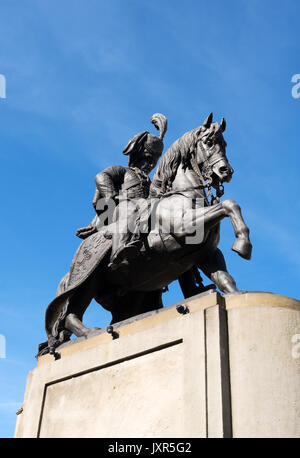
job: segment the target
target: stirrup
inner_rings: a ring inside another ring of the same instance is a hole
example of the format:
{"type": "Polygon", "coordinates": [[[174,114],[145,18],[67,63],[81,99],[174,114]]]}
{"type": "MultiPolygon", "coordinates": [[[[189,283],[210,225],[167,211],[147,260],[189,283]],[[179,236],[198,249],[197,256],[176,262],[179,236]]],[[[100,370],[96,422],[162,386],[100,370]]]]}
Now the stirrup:
{"type": "Polygon", "coordinates": [[[111,258],[110,262],[108,266],[114,270],[122,263],[128,261],[130,261],[138,256],[143,245],[142,241],[136,240],[138,241],[131,242],[116,251],[111,258]]]}

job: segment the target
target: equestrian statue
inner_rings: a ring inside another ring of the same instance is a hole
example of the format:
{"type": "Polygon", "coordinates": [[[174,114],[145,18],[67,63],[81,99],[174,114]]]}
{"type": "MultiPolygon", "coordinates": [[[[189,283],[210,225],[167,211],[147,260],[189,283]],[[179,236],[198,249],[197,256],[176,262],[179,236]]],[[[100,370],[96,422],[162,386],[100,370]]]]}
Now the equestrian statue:
{"type": "Polygon", "coordinates": [[[167,119],[159,113],[152,116],[151,121],[160,132],[159,137],[143,132],[132,137],[123,153],[129,157],[129,167],[111,166],[95,176],[96,188],[93,203],[96,213],[95,217],[89,225],[78,229],[77,236],[83,239],[74,257],[69,271],[62,279],[57,289],[57,295],[47,307],[45,319],[47,341],[39,345],[38,356],[50,352],[74,335],[87,338],[98,332],[100,328],[87,328],[82,321],[84,313],[93,299],[112,314],[112,324],[137,315],[163,307],[162,294],[171,282],[178,279],[185,298],[204,290],[199,269],[214,283],[208,287],[218,288],[222,293],[233,293],[238,291],[235,281],[227,270],[224,257],[218,246],[220,238],[220,224],[223,218],[229,217],[236,237],[231,248],[245,259],[250,260],[252,247],[249,237],[249,229],[244,222],[239,204],[231,199],[220,200],[224,192],[224,183],[229,182],[234,172],[226,156],[226,143],[223,136],[227,121],[213,122],[212,112],[202,125],[186,133],[172,144],[161,158],[151,183],[148,175],[155,167],[163,151],[163,139],[167,129],[167,119]]]}

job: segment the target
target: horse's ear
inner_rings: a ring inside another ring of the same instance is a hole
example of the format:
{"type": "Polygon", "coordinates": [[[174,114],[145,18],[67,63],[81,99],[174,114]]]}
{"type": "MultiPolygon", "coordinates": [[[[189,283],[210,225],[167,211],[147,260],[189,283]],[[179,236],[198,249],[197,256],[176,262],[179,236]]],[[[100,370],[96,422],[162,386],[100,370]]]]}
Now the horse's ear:
{"type": "Polygon", "coordinates": [[[224,132],[226,128],[226,122],[225,118],[222,118],[220,125],[222,132],[224,132]]]}
{"type": "Polygon", "coordinates": [[[213,118],[213,113],[210,113],[208,117],[206,119],[203,124],[204,127],[208,129],[209,128],[210,128],[213,118]]]}

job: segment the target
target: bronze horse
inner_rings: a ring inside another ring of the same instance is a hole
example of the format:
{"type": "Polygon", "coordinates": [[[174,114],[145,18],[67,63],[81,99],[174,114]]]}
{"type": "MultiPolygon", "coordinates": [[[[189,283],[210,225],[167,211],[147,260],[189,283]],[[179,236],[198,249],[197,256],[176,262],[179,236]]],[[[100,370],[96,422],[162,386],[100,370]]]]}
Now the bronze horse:
{"type": "Polygon", "coordinates": [[[47,352],[70,338],[72,334],[89,337],[99,328],[88,329],[82,322],[82,316],[93,298],[112,314],[112,323],[152,310],[162,307],[162,291],[170,283],[189,274],[195,266],[203,271],[223,293],[237,292],[235,281],[227,271],[223,254],[218,248],[221,220],[226,217],[230,218],[236,239],[233,244],[232,249],[245,259],[250,259],[252,247],[249,238],[249,230],[243,219],[239,205],[233,200],[219,201],[223,191],[223,183],[230,181],[233,171],[226,157],[226,143],[223,136],[226,125],[224,118],[220,123],[213,122],[211,113],[202,125],[186,133],[173,144],[162,157],[152,182],[150,194],[155,203],[151,208],[154,223],[143,238],[143,246],[138,257],[116,270],[111,270],[108,265],[109,255],[111,249],[110,226],[105,227],[82,242],[73,260],[70,271],[59,284],[57,297],[49,304],[46,313],[46,330],[49,341],[39,346],[40,354],[47,352]],[[196,236],[198,227],[202,229],[200,237],[196,236]],[[213,196],[212,189],[216,189],[216,197],[213,196]]]}

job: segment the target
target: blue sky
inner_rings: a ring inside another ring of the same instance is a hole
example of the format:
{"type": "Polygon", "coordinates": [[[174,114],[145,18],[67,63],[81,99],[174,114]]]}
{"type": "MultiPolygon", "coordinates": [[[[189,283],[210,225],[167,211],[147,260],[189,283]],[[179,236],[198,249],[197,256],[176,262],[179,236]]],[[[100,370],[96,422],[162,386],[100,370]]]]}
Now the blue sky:
{"type": "MultiPolygon", "coordinates": [[[[228,158],[236,172],[230,184],[225,186],[225,197],[238,201],[251,231],[254,258],[248,263],[230,250],[234,237],[229,221],[223,221],[220,246],[226,258],[228,267],[241,290],[267,291],[299,298],[300,257],[299,142],[300,100],[292,97],[292,75],[300,73],[299,48],[299,25],[300,5],[298,0],[215,0],[211,2],[200,0],[105,0],[0,0],[0,74],[5,75],[7,86],[7,99],[0,99],[1,171],[0,190],[1,200],[0,333],[6,337],[6,359],[0,359],[0,437],[11,437],[14,431],[16,410],[22,403],[28,371],[34,369],[37,346],[44,338],[44,314],[46,306],[54,297],[57,284],[68,268],[80,240],[74,236],[76,229],[88,223],[93,216],[92,202],[95,174],[110,164],[127,164],[121,152],[132,134],[151,128],[149,121],[154,112],[164,113],[169,118],[169,128],[165,138],[166,147],[187,131],[201,124],[211,110],[219,121],[223,115],[227,121],[228,158]]],[[[103,327],[109,323],[110,315],[93,302],[86,315],[86,325],[103,327]]],[[[167,306],[183,297],[175,282],[163,299],[167,306]]]]}

